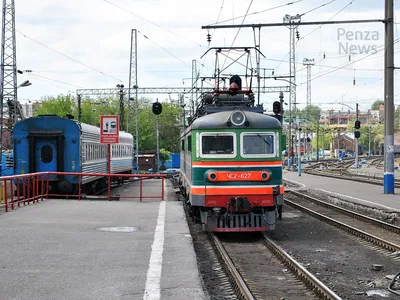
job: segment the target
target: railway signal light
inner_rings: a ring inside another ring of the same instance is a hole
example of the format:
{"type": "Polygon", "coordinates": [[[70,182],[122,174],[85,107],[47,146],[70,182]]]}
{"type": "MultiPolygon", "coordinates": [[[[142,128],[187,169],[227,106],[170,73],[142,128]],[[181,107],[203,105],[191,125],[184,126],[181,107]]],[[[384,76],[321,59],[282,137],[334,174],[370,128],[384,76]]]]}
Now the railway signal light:
{"type": "Polygon", "coordinates": [[[155,102],[154,104],[153,102],[152,109],[153,114],[158,115],[160,115],[162,111],[162,104],[159,102],[155,102]]]}
{"type": "Polygon", "coordinates": [[[356,139],[360,138],[360,133],[361,132],[357,131],[355,133],[355,138],[358,138],[356,139]]]}
{"type": "Polygon", "coordinates": [[[360,129],[360,122],[361,121],[357,120],[355,122],[355,129],[360,129]]]}
{"type": "Polygon", "coordinates": [[[275,101],[273,104],[273,110],[274,114],[280,114],[281,112],[281,105],[279,101],[275,101]]]}

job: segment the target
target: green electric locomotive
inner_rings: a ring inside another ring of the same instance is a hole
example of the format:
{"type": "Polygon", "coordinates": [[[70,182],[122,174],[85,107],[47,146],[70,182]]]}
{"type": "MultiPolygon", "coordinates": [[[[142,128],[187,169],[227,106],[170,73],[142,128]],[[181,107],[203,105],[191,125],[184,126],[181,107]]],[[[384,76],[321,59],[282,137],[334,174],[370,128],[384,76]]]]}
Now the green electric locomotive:
{"type": "Polygon", "coordinates": [[[203,95],[197,113],[181,136],[181,153],[180,186],[193,217],[197,217],[207,230],[219,232],[267,231],[275,229],[276,220],[282,218],[282,210],[284,189],[282,179],[282,153],[285,149],[286,143],[279,118],[264,114],[262,105],[254,105],[254,96],[251,90],[242,90],[240,76],[232,76],[230,80],[230,87],[225,90],[216,90],[212,93],[203,95]]]}

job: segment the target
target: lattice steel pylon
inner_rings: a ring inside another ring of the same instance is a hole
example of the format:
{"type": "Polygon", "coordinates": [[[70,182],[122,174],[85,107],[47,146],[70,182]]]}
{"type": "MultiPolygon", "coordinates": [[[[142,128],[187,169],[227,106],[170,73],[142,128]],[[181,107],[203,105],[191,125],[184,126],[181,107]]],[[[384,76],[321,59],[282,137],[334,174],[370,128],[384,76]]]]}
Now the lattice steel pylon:
{"type": "Polygon", "coordinates": [[[1,126],[0,140],[1,138],[1,151],[10,147],[12,143],[7,143],[3,141],[4,135],[3,130],[5,126],[5,119],[7,119],[7,124],[12,127],[17,121],[17,80],[16,57],[16,47],[15,24],[15,7],[14,0],[3,0],[2,18],[2,41],[1,66],[0,95],[1,99],[0,104],[1,114],[0,118],[1,126]]]}
{"type": "Polygon", "coordinates": [[[312,59],[304,58],[303,63],[304,67],[305,65],[307,69],[307,107],[311,106],[311,68],[315,63],[314,59],[312,59]]]}
{"type": "Polygon", "coordinates": [[[290,98],[289,105],[293,105],[293,108],[295,112],[296,110],[296,71],[295,48],[296,45],[295,40],[295,32],[297,28],[299,25],[301,18],[301,16],[297,14],[296,16],[285,15],[283,19],[283,22],[288,24],[288,28],[290,29],[290,51],[289,55],[290,75],[290,98]]]}
{"type": "Polygon", "coordinates": [[[283,22],[287,24],[290,31],[290,44],[289,59],[290,71],[290,85],[289,108],[289,150],[288,167],[291,168],[291,157],[294,157],[294,154],[292,142],[292,104],[293,106],[293,110],[296,111],[296,73],[295,50],[295,45],[296,47],[295,38],[295,31],[299,25],[301,17],[298,13],[296,16],[284,15],[283,22]]]}
{"type": "Polygon", "coordinates": [[[197,105],[197,83],[198,79],[197,66],[197,62],[194,58],[192,61],[192,78],[191,105],[191,114],[194,116],[197,105]]]}
{"type": "MultiPolygon", "coordinates": [[[[135,146],[137,154],[136,157],[136,164],[137,172],[139,172],[139,155],[138,157],[139,149],[139,145],[138,122],[138,108],[139,104],[138,99],[138,87],[137,64],[137,30],[132,28],[131,35],[131,40],[130,63],[129,83],[128,92],[128,117],[129,115],[131,99],[131,92],[133,88],[135,91],[135,146]]],[[[128,119],[127,122],[128,125],[128,119]]],[[[127,129],[128,132],[128,126],[127,129]]]]}

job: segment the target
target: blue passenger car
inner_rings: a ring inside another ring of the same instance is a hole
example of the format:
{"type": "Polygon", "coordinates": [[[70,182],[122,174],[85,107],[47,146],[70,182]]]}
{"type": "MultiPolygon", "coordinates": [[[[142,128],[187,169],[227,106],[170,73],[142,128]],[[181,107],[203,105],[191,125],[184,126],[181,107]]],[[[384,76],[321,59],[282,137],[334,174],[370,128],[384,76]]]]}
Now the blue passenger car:
{"type": "MultiPolygon", "coordinates": [[[[94,173],[107,173],[107,145],[100,144],[100,128],[51,115],[45,115],[26,119],[16,124],[13,132],[14,146],[14,174],[20,174],[42,172],[71,172],[94,173]]],[[[131,134],[120,132],[120,143],[111,146],[111,172],[117,174],[132,173],[133,153],[133,138],[131,134]]],[[[69,175],[54,175],[50,177],[52,193],[77,193],[78,183],[78,177],[69,175]]],[[[106,178],[85,176],[82,180],[83,191],[89,192],[101,189],[106,185],[106,178]]]]}

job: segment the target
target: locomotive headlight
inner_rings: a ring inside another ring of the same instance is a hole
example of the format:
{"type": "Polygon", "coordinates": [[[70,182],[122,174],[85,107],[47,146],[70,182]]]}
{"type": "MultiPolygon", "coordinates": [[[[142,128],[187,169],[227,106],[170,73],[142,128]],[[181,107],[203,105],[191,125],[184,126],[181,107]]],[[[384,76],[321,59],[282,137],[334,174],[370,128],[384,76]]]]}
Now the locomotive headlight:
{"type": "Polygon", "coordinates": [[[244,113],[241,111],[236,111],[232,113],[230,117],[230,121],[231,121],[233,125],[238,126],[240,126],[244,124],[246,120],[244,113]]]}
{"type": "Polygon", "coordinates": [[[208,180],[211,181],[215,181],[217,178],[217,174],[213,172],[212,172],[208,174],[208,180]]]}
{"type": "Polygon", "coordinates": [[[270,174],[267,172],[262,172],[261,175],[261,180],[266,181],[268,181],[270,178],[270,174]]]}

